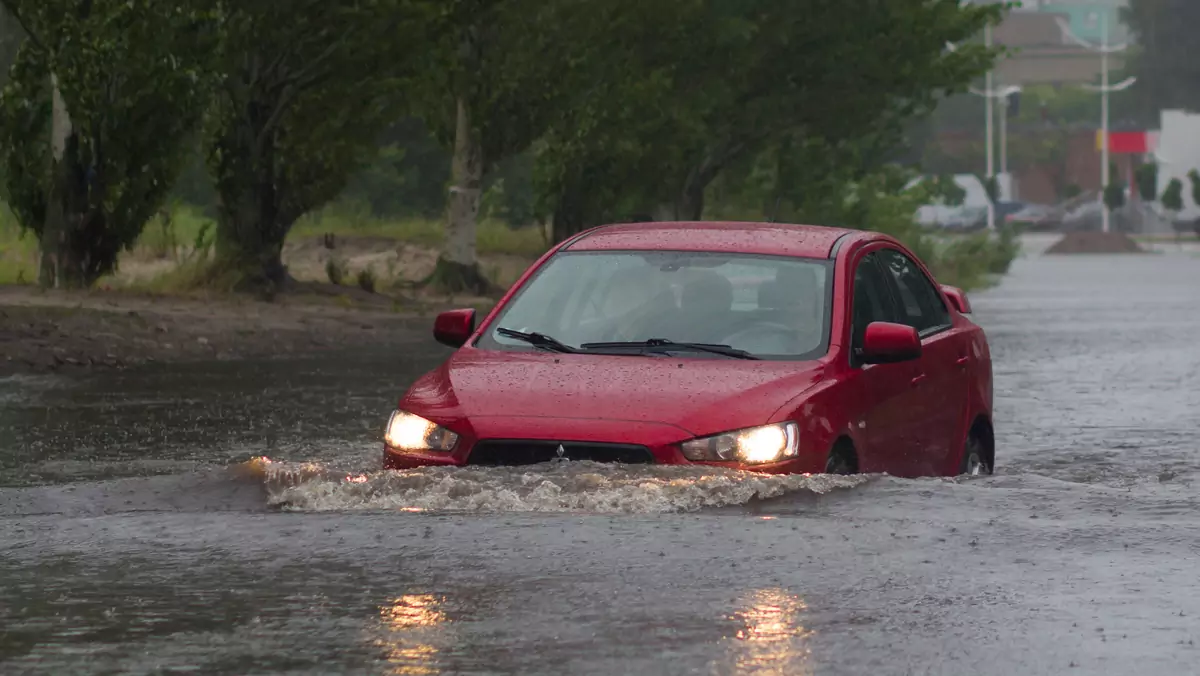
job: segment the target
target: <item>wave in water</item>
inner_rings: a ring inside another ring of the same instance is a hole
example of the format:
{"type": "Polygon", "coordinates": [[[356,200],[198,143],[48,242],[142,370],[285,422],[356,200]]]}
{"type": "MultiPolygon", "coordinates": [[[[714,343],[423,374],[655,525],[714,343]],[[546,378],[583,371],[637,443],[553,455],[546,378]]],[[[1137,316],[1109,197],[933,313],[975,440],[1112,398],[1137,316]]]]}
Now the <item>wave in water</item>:
{"type": "Polygon", "coordinates": [[[707,467],[683,466],[627,466],[571,461],[513,468],[497,467],[433,468],[353,474],[339,473],[317,463],[276,463],[263,458],[242,466],[265,480],[270,506],[293,511],[398,510],[418,512],[532,512],[655,513],[696,511],[705,508],[735,505],[797,493],[824,494],[834,490],[854,488],[872,480],[864,476],[804,475],[769,475],[707,467]]]}

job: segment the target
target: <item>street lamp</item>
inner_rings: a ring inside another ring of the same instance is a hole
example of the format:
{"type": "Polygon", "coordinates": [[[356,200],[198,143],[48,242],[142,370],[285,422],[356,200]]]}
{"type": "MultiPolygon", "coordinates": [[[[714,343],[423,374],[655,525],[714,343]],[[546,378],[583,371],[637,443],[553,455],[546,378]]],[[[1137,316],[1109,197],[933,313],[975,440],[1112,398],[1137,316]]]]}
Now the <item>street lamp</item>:
{"type": "MultiPolygon", "coordinates": [[[[1056,21],[1064,37],[1082,47],[1101,54],[1102,64],[1101,71],[1102,83],[1099,87],[1085,84],[1083,88],[1100,93],[1102,102],[1101,139],[1101,196],[1108,185],[1110,180],[1109,116],[1109,93],[1126,90],[1138,80],[1134,76],[1114,85],[1109,84],[1109,54],[1125,51],[1128,47],[1128,42],[1113,46],[1108,45],[1108,12],[1102,12],[1100,18],[1102,42],[1099,46],[1090,43],[1074,34],[1066,21],[1059,16],[1056,21]]],[[[1110,212],[1106,204],[1102,210],[1102,230],[1106,233],[1110,231],[1110,212]]]]}
{"type": "MultiPolygon", "coordinates": [[[[987,179],[991,181],[995,175],[994,158],[995,152],[994,131],[995,125],[994,120],[995,100],[1000,99],[1007,100],[1010,96],[1021,91],[1021,87],[1013,85],[998,89],[994,89],[994,73],[990,68],[985,77],[985,88],[981,90],[971,86],[967,89],[971,94],[984,98],[986,102],[985,110],[986,160],[987,165],[986,172],[987,179]]],[[[1002,150],[1001,173],[1007,172],[1006,131],[1006,119],[1001,119],[1001,140],[1002,150]]],[[[996,220],[995,205],[990,195],[988,195],[987,214],[987,228],[996,229],[996,220]]],[[[984,30],[985,47],[990,49],[993,45],[991,24],[987,24],[984,30]]],[[[950,51],[957,51],[957,46],[947,41],[946,48],[950,51]]]]}

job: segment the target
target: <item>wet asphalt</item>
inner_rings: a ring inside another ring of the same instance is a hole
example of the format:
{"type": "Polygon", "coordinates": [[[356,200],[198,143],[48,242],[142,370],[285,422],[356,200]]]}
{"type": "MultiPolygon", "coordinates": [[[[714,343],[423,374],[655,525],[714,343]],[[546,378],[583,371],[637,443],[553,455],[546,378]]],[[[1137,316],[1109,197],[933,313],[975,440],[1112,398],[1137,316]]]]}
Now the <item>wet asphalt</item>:
{"type": "Polygon", "coordinates": [[[321,359],[142,369],[70,381],[26,378],[0,381],[0,552],[0,674],[1052,674],[1200,674],[1200,442],[1200,258],[1188,251],[1117,257],[1040,257],[1035,240],[1000,287],[972,295],[977,317],[991,339],[996,379],[998,474],[983,479],[763,478],[665,468],[624,469],[590,466],[385,474],[375,472],[381,423],[407,382],[446,354],[419,333],[388,351],[321,359]]]}

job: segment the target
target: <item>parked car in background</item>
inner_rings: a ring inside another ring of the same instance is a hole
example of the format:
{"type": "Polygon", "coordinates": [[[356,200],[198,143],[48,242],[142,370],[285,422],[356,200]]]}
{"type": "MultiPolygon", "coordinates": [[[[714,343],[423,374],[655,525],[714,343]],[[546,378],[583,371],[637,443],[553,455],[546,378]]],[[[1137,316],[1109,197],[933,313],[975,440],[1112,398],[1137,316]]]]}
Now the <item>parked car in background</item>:
{"type": "Polygon", "coordinates": [[[1029,206],[1026,203],[1018,201],[1011,201],[1001,200],[996,202],[995,207],[995,217],[997,225],[1005,223],[1010,215],[1017,213],[1029,206]]]}
{"type": "Polygon", "coordinates": [[[1065,232],[1086,232],[1102,230],[1104,204],[1099,201],[1090,201],[1079,205],[1066,213],[1061,221],[1061,229],[1065,232]]]}
{"type": "Polygon", "coordinates": [[[1052,230],[1061,226],[1066,212],[1056,206],[1036,204],[1027,204],[1015,212],[1007,214],[1005,222],[1007,223],[1019,225],[1028,230],[1052,230]]]}

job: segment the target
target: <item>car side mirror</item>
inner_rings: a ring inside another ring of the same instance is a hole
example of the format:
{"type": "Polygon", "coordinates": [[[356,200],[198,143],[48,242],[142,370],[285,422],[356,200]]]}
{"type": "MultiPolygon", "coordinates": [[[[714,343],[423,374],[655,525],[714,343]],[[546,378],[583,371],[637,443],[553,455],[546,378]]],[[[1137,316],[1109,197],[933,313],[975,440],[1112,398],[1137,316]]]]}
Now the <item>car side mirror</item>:
{"type": "Polygon", "coordinates": [[[918,359],[923,352],[917,330],[910,326],[886,322],[873,322],[867,326],[863,342],[861,361],[865,364],[885,364],[902,362],[918,359]]]}
{"type": "Polygon", "coordinates": [[[435,340],[444,345],[455,348],[462,347],[475,331],[476,315],[476,309],[458,309],[443,312],[437,315],[434,324],[433,333],[435,340]]]}
{"type": "Polygon", "coordinates": [[[971,307],[966,295],[962,289],[955,287],[942,284],[941,289],[948,299],[955,310],[962,314],[971,314],[971,307]]]}

